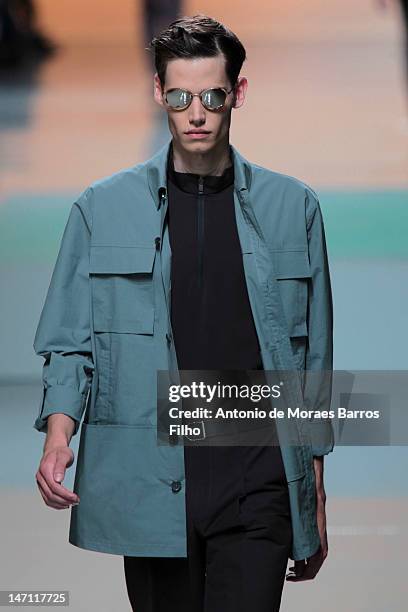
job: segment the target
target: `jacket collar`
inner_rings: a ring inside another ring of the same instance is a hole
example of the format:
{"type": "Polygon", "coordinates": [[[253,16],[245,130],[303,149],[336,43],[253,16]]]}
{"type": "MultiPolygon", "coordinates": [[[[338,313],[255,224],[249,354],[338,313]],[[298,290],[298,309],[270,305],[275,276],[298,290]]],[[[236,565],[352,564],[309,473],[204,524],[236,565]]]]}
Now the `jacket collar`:
{"type": "MultiPolygon", "coordinates": [[[[190,172],[179,172],[175,170],[172,146],[170,146],[167,165],[168,177],[168,184],[171,183],[180,191],[196,197],[199,190],[199,174],[190,172]]],[[[207,175],[203,176],[202,185],[202,192],[206,195],[215,195],[233,186],[234,180],[234,167],[230,158],[230,165],[225,169],[221,175],[207,175]]]]}
{"type": "MultiPolygon", "coordinates": [[[[169,156],[171,139],[153,156],[145,162],[149,187],[151,193],[157,209],[159,208],[162,201],[163,194],[166,194],[167,188],[167,165],[169,156]]],[[[235,188],[239,191],[250,191],[252,177],[251,164],[238,151],[233,145],[230,145],[232,157],[234,165],[234,180],[235,188]]]]}

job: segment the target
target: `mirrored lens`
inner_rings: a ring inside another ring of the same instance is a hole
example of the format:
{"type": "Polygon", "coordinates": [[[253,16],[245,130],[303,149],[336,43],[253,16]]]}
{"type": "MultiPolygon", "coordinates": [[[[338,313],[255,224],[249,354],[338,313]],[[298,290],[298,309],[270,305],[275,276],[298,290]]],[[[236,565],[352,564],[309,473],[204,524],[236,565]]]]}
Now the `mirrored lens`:
{"type": "Polygon", "coordinates": [[[203,104],[210,109],[216,109],[221,107],[224,105],[226,98],[226,94],[224,90],[220,89],[210,89],[203,92],[202,97],[203,104]]]}
{"type": "Polygon", "coordinates": [[[178,109],[186,107],[190,103],[191,95],[188,91],[181,89],[174,89],[168,91],[166,95],[166,99],[168,104],[173,108],[178,109]]]}

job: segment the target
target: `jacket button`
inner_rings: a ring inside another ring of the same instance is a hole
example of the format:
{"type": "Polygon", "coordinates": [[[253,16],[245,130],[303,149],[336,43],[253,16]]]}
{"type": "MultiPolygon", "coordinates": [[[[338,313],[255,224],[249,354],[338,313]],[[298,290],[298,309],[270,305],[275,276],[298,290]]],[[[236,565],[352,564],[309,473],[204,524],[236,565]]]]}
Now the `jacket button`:
{"type": "Polygon", "coordinates": [[[180,481],[173,481],[171,487],[173,492],[176,493],[180,491],[182,486],[180,481]]]}
{"type": "Polygon", "coordinates": [[[171,344],[172,338],[172,337],[171,333],[167,332],[166,334],[166,338],[169,344],[170,342],[171,344]]]}
{"type": "Polygon", "coordinates": [[[160,249],[160,244],[161,240],[160,237],[156,237],[155,240],[155,245],[156,249],[160,249]]]}
{"type": "Polygon", "coordinates": [[[170,434],[169,433],[168,440],[170,445],[177,445],[178,443],[178,435],[174,433],[170,434]]]}

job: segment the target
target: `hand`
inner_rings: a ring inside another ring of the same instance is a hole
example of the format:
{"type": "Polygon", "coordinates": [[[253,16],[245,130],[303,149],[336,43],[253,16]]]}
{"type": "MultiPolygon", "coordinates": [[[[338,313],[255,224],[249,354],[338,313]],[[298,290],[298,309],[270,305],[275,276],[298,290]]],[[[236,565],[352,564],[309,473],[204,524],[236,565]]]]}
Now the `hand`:
{"type": "Polygon", "coordinates": [[[76,494],[60,484],[64,478],[66,469],[72,465],[74,460],[74,452],[66,445],[54,446],[45,450],[35,477],[41,494],[46,504],[55,509],[64,509],[69,508],[71,504],[79,503],[79,498],[76,494]]]}
{"type": "Polygon", "coordinates": [[[326,524],[326,513],[325,509],[326,501],[326,496],[323,481],[323,457],[317,457],[313,459],[316,478],[317,525],[320,537],[320,545],[317,551],[311,556],[304,560],[299,560],[295,561],[293,566],[289,567],[289,572],[286,576],[286,580],[294,582],[308,580],[312,579],[316,576],[328,554],[328,544],[326,524]]]}

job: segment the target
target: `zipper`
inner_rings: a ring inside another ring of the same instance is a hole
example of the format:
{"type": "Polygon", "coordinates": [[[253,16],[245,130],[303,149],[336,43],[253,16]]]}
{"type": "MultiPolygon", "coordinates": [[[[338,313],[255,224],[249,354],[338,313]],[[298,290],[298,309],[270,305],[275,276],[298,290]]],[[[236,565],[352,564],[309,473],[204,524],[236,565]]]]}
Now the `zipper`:
{"type": "MultiPolygon", "coordinates": [[[[160,257],[160,263],[161,277],[166,307],[168,326],[168,330],[166,333],[166,338],[169,349],[173,343],[173,347],[176,364],[176,369],[178,369],[178,360],[176,350],[174,344],[174,337],[171,320],[171,302],[172,280],[171,274],[170,272],[169,286],[169,290],[168,294],[163,274],[162,261],[162,254],[164,229],[166,222],[166,217],[168,220],[168,208],[167,208],[163,217],[160,229],[160,236],[155,238],[155,243],[157,255],[160,257]],[[168,295],[170,299],[166,299],[168,295]]],[[[159,196],[160,198],[160,206],[167,206],[167,190],[163,188],[159,196]]],[[[174,384],[176,384],[176,380],[174,384]]]]}
{"type": "MultiPolygon", "coordinates": [[[[166,206],[166,210],[161,220],[160,231],[160,236],[155,238],[156,253],[160,258],[160,269],[166,307],[167,317],[167,324],[168,330],[166,334],[167,347],[170,353],[170,358],[168,363],[169,367],[168,371],[170,383],[180,385],[179,367],[177,353],[174,341],[174,337],[171,320],[171,274],[170,272],[169,293],[169,299],[167,299],[167,289],[163,274],[163,264],[162,257],[163,239],[166,217],[168,221],[168,206],[167,189],[163,188],[159,191],[160,207],[166,206]]],[[[166,436],[166,443],[178,445],[178,436],[171,441],[166,436]]],[[[181,399],[181,409],[183,406],[181,399]]],[[[157,432],[159,436],[159,428],[157,432]]]]}
{"type": "MultiPolygon", "coordinates": [[[[167,208],[162,220],[160,230],[160,236],[155,238],[155,243],[157,255],[160,257],[160,265],[162,285],[163,287],[169,325],[170,330],[171,328],[171,299],[170,302],[167,298],[167,288],[164,281],[162,265],[162,256],[161,252],[163,244],[162,242],[162,238],[164,231],[164,226],[166,222],[166,218],[168,214],[167,208]]],[[[161,208],[167,205],[167,189],[161,189],[159,195],[161,208]]],[[[169,296],[171,291],[171,275],[170,279],[169,296]]]]}
{"type": "Polygon", "coordinates": [[[198,203],[197,226],[198,254],[198,286],[200,289],[202,285],[203,269],[203,260],[204,238],[204,200],[203,185],[204,179],[201,175],[198,180],[198,203]]]}

